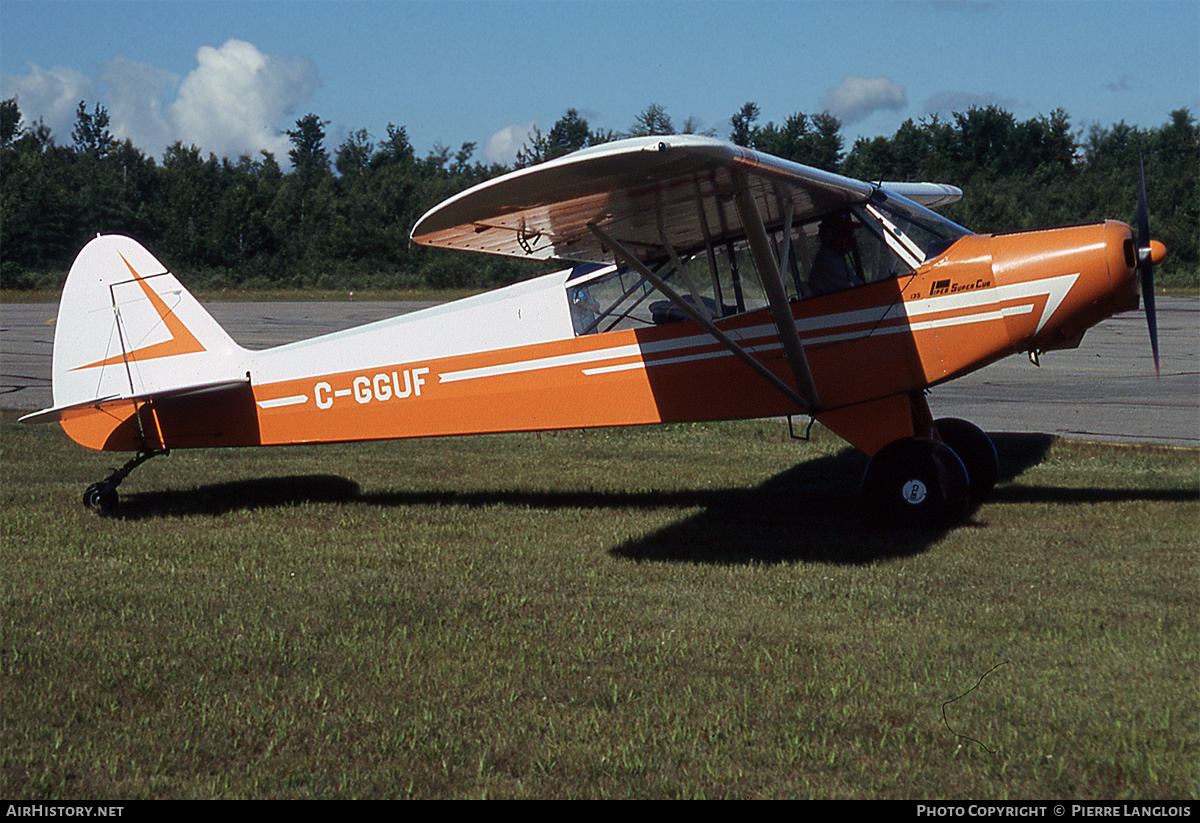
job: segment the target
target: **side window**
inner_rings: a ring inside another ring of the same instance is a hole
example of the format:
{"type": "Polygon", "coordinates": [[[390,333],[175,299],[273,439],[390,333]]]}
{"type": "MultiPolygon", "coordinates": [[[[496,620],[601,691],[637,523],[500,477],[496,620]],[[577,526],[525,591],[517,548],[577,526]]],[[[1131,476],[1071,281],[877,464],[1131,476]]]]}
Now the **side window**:
{"type": "MultiPolygon", "coordinates": [[[[603,268],[579,266],[568,279],[566,293],[576,336],[613,330],[671,323],[688,319],[686,314],[634,271],[611,266],[603,268]]],[[[686,301],[714,319],[759,309],[767,305],[766,297],[746,244],[742,242],[728,244],[680,259],[663,261],[652,268],[686,301]]]]}
{"type": "Polygon", "coordinates": [[[651,323],[647,302],[657,293],[652,286],[635,273],[625,269],[614,267],[579,266],[568,279],[566,294],[576,336],[644,325],[651,323]]]}
{"type": "Polygon", "coordinates": [[[855,208],[833,213],[802,228],[803,238],[810,262],[801,289],[803,296],[818,296],[882,280],[912,274],[914,269],[897,254],[888,241],[887,230],[873,214],[865,210],[855,208]]]}
{"type": "MultiPolygon", "coordinates": [[[[938,255],[967,231],[923,207],[898,197],[876,199],[793,227],[787,242],[778,228],[770,232],[787,294],[791,300],[810,298],[892,278],[911,276],[926,260],[938,255]]],[[[577,267],[568,279],[566,292],[576,335],[676,322],[688,319],[686,314],[635,272],[621,267],[589,264],[577,267]]],[[[768,300],[745,240],[718,244],[681,259],[660,260],[651,268],[687,302],[714,319],[764,308],[768,300]]]]}

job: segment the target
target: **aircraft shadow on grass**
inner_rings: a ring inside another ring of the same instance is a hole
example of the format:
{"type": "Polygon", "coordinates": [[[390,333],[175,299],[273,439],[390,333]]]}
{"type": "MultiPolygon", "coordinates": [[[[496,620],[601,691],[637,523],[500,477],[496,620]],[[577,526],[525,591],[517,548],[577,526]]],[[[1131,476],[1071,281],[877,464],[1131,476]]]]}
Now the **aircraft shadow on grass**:
{"type": "MultiPolygon", "coordinates": [[[[898,530],[870,522],[860,503],[858,489],[868,458],[848,447],[837,454],[803,462],[768,479],[757,487],[634,492],[575,490],[558,491],[496,490],[455,492],[451,490],[362,492],[357,482],[339,476],[319,474],[235,481],[192,488],[129,494],[109,517],[132,520],[293,506],[308,503],[357,503],[391,508],[426,505],[481,507],[500,505],[545,510],[568,508],[607,509],[703,509],[699,513],[610,549],[613,556],[636,560],[726,564],[809,562],[855,565],[921,553],[944,535],[946,530],[898,530]]],[[[1199,491],[1003,486],[1042,460],[1056,438],[1038,434],[992,434],[1000,459],[999,485],[985,505],[1038,501],[1081,504],[1130,500],[1197,499],[1199,491]]],[[[956,528],[983,528],[987,525],[974,518],[956,528]]]]}

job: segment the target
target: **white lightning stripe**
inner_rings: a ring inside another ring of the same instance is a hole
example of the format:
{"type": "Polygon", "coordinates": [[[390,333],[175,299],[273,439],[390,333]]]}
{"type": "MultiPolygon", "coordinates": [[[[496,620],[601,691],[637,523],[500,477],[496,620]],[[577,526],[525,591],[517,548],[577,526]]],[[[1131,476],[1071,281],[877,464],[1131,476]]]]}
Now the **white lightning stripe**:
{"type": "MultiPolygon", "coordinates": [[[[715,341],[708,334],[700,334],[681,338],[645,344],[641,346],[633,344],[570,354],[547,357],[442,373],[438,375],[440,383],[476,379],[560,367],[677,350],[703,345],[712,345],[715,341]]],[[[763,335],[774,330],[774,326],[764,326],[741,330],[730,335],[747,339],[763,335]]],[[[746,346],[747,351],[754,351],[756,347],[746,346]]]]}
{"type": "MultiPolygon", "coordinates": [[[[1005,317],[1031,313],[1034,308],[1031,303],[968,315],[920,322],[907,322],[876,329],[869,332],[855,331],[806,338],[803,342],[807,345],[827,343],[859,338],[869,335],[895,334],[1001,320],[1005,317]]],[[[583,370],[589,376],[639,368],[688,362],[733,354],[725,350],[695,355],[631,363],[583,370]]],[[[765,351],[782,349],[781,345],[777,343],[773,345],[746,347],[751,351],[765,351]]]]}
{"type": "Polygon", "coordinates": [[[1004,308],[1000,310],[1002,315],[1006,317],[1032,313],[1034,307],[1030,304],[1025,305],[1021,305],[1004,308]]]}
{"type": "Polygon", "coordinates": [[[1075,274],[1052,278],[1042,281],[1050,285],[1050,291],[1047,295],[1047,303],[1035,333],[1039,333],[1052,316],[1080,275],[1080,273],[1075,274]]]}
{"type": "MultiPolygon", "coordinates": [[[[584,374],[590,376],[609,373],[690,362],[729,356],[733,356],[733,353],[726,349],[692,355],[688,355],[649,361],[638,361],[630,363],[582,370],[584,374]]],[[[782,345],[776,344],[773,348],[779,349],[782,345]]]]}
{"type": "Polygon", "coordinates": [[[302,404],[306,403],[308,398],[305,394],[297,395],[272,399],[269,400],[257,401],[257,405],[261,408],[268,409],[302,404]]]}
{"type": "Polygon", "coordinates": [[[584,375],[591,376],[633,370],[644,369],[648,365],[643,361],[637,361],[631,363],[587,369],[582,370],[584,375]]]}
{"type": "MultiPolygon", "coordinates": [[[[1001,301],[1047,297],[1047,302],[1038,326],[1039,332],[1061,303],[1078,277],[1077,273],[1057,277],[899,303],[887,309],[881,318],[879,308],[858,310],[799,320],[796,325],[801,334],[858,324],[890,322],[885,326],[802,337],[803,345],[829,343],[875,335],[902,333],[1001,320],[1006,316],[1032,313],[1034,303],[994,308],[1001,301]],[[990,310],[946,318],[919,320],[922,315],[987,306],[990,310]]],[[[705,334],[657,342],[643,347],[627,345],[441,373],[438,382],[454,382],[632,357],[642,358],[647,354],[673,351],[713,343],[712,338],[705,334]]],[[[719,357],[730,353],[723,350],[668,358],[583,369],[584,374],[596,375],[719,357]]],[[[735,331],[737,337],[748,341],[776,331],[771,324],[764,324],[735,331]]],[[[779,349],[779,343],[745,347],[749,351],[779,349]]]]}
{"type": "Polygon", "coordinates": [[[439,374],[439,383],[453,382],[539,370],[632,356],[640,355],[641,349],[636,345],[626,345],[606,349],[540,358],[449,372],[439,374]]]}
{"type": "Polygon", "coordinates": [[[1038,326],[1038,332],[1044,326],[1079,277],[1078,273],[994,287],[939,297],[933,297],[896,305],[888,313],[888,319],[904,315],[915,317],[923,314],[961,308],[973,308],[1009,300],[1047,297],[1047,304],[1038,326]]]}

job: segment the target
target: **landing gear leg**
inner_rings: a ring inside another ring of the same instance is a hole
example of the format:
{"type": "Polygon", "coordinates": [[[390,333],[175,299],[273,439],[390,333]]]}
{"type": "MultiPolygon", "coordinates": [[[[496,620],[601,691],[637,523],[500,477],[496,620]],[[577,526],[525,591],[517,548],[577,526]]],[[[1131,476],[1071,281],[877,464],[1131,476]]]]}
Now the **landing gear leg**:
{"type": "Polygon", "coordinates": [[[154,457],[169,454],[166,449],[160,450],[149,450],[140,452],[127,462],[119,469],[114,470],[105,480],[90,485],[85,491],[83,497],[83,503],[88,509],[103,510],[115,509],[119,503],[117,488],[124,479],[136,468],[146,461],[154,457]]]}
{"type": "Polygon", "coordinates": [[[909,437],[892,442],[874,455],[865,472],[862,486],[864,501],[870,514],[883,524],[914,528],[931,528],[949,526],[966,515],[971,491],[967,470],[962,461],[947,444],[930,438],[909,437]]]}

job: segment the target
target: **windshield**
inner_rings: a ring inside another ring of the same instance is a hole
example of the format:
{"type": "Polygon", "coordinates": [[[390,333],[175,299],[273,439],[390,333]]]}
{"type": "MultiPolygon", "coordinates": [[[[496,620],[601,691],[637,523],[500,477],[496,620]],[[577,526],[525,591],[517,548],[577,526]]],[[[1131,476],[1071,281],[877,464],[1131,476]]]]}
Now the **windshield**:
{"type": "Polygon", "coordinates": [[[959,238],[972,232],[937,213],[913,201],[898,195],[878,192],[868,205],[889,218],[899,231],[905,234],[922,252],[924,260],[931,259],[944,251],[959,238]]]}

